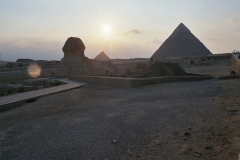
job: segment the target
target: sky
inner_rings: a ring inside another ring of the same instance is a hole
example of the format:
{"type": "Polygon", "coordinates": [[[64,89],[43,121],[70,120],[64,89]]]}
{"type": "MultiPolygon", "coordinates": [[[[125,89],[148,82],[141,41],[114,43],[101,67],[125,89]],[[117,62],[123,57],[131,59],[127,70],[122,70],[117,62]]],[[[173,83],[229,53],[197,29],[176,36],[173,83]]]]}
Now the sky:
{"type": "Polygon", "coordinates": [[[8,61],[15,61],[19,58],[28,58],[36,60],[60,60],[63,56],[62,48],[68,37],[79,37],[84,43],[86,47],[85,56],[89,58],[95,58],[102,50],[111,58],[150,58],[151,56],[171,34],[180,23],[184,23],[190,30],[213,54],[222,53],[229,53],[235,50],[240,51],[240,0],[142,0],[46,0],[0,0],[0,44],[1,60],[8,61]]]}

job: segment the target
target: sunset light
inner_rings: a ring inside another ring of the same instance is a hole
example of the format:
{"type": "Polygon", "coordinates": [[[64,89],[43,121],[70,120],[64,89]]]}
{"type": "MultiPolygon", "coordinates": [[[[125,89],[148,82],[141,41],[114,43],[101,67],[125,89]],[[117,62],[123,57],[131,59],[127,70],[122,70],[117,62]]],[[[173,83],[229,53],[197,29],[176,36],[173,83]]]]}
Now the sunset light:
{"type": "Polygon", "coordinates": [[[103,33],[107,33],[106,34],[110,32],[110,30],[111,30],[109,26],[104,26],[102,29],[103,33]]]}

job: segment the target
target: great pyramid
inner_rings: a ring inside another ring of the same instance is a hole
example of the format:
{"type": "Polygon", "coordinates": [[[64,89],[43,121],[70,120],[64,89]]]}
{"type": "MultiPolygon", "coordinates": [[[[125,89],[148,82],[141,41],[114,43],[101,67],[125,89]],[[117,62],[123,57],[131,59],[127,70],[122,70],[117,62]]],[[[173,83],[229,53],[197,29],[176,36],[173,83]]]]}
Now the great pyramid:
{"type": "Polygon", "coordinates": [[[189,57],[194,56],[198,57],[210,55],[212,54],[204,45],[199,39],[195,37],[187,27],[182,23],[180,23],[180,24],[168,38],[164,42],[159,48],[152,56],[153,61],[161,61],[167,57],[189,57]]]}
{"type": "Polygon", "coordinates": [[[97,55],[94,59],[105,61],[110,60],[110,59],[103,51],[97,55]]]}

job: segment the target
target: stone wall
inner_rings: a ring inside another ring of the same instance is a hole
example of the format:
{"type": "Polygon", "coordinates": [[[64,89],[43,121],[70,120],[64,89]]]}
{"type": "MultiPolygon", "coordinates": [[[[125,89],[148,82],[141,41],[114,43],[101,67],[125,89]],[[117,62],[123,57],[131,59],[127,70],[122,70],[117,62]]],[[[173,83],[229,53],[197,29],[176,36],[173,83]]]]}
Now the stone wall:
{"type": "Polygon", "coordinates": [[[137,72],[142,71],[144,70],[150,66],[150,59],[148,58],[137,58],[135,59],[111,59],[112,64],[116,67],[117,71],[116,73],[119,74],[128,74],[128,73],[130,74],[139,73],[137,72]]]}
{"type": "Polygon", "coordinates": [[[59,66],[60,62],[61,61],[51,61],[41,60],[38,60],[34,61],[26,61],[20,62],[22,61],[14,62],[6,62],[4,67],[7,68],[16,68],[27,67],[33,63],[37,63],[39,65],[43,68],[57,68],[59,66]]]}
{"type": "Polygon", "coordinates": [[[237,75],[240,75],[240,60],[233,54],[231,54],[231,64],[232,70],[236,72],[237,75]]]}
{"type": "Polygon", "coordinates": [[[196,57],[192,56],[186,57],[168,57],[164,59],[163,58],[163,62],[176,62],[180,64],[185,64],[202,65],[208,65],[216,62],[215,61],[215,60],[228,59],[232,58],[230,53],[225,53],[223,54],[215,54],[207,56],[196,57]]]}
{"type": "MultiPolygon", "coordinates": [[[[0,82],[19,81],[27,79],[31,79],[32,78],[29,74],[27,70],[23,70],[21,71],[14,71],[4,72],[0,72],[0,82]]],[[[37,78],[50,77],[54,76],[54,75],[56,71],[56,69],[42,69],[41,72],[40,76],[37,78]]]]}

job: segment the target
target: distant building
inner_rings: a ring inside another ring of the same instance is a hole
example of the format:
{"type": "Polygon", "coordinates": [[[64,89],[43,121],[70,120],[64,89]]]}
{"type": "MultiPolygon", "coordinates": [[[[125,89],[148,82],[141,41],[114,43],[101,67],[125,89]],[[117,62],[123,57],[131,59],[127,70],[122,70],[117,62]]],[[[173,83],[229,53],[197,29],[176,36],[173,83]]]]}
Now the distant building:
{"type": "Polygon", "coordinates": [[[7,62],[3,61],[0,61],[0,66],[5,66],[7,62]]]}
{"type": "Polygon", "coordinates": [[[16,63],[17,62],[33,62],[35,60],[29,59],[17,59],[16,63]]]}

